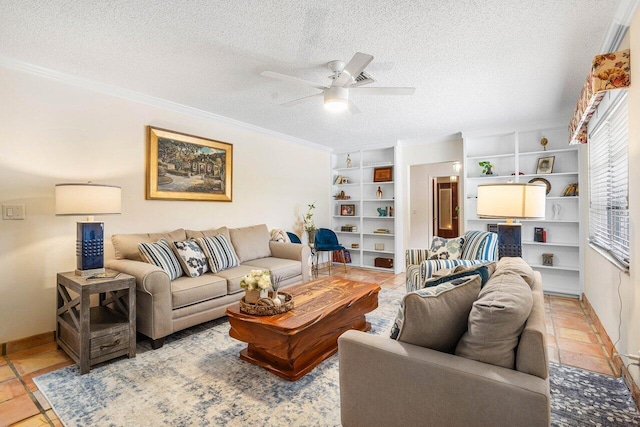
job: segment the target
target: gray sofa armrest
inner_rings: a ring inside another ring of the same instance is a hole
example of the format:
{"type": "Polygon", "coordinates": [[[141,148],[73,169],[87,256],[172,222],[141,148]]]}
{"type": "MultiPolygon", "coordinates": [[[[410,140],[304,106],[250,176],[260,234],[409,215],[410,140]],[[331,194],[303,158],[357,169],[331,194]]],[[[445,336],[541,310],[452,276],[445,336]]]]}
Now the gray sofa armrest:
{"type": "Polygon", "coordinates": [[[288,259],[300,261],[301,263],[302,282],[304,283],[308,282],[310,278],[309,274],[310,268],[309,262],[311,253],[309,245],[282,242],[270,241],[269,243],[272,256],[276,258],[288,259]]]}
{"type": "Polygon", "coordinates": [[[105,267],[134,276],[136,280],[136,306],[137,330],[153,339],[158,339],[173,333],[172,318],[172,306],[171,285],[168,274],[158,267],[148,263],[125,259],[110,259],[105,261],[105,267]]]}
{"type": "Polygon", "coordinates": [[[548,380],[512,370],[462,358],[457,356],[357,331],[347,331],[339,339],[339,367],[342,423],[344,427],[361,426],[388,426],[392,425],[415,426],[512,426],[516,425],[537,426],[548,426],[550,422],[550,400],[548,380]]]}

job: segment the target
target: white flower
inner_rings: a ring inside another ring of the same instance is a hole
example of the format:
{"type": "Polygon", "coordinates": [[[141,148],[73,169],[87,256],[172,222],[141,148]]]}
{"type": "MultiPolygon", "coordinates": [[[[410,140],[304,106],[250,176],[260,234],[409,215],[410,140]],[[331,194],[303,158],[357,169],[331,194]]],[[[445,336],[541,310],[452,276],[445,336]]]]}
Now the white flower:
{"type": "Polygon", "coordinates": [[[271,278],[270,271],[266,270],[251,270],[249,274],[245,275],[242,279],[240,283],[240,287],[247,290],[251,290],[268,289],[271,284],[271,278]]]}

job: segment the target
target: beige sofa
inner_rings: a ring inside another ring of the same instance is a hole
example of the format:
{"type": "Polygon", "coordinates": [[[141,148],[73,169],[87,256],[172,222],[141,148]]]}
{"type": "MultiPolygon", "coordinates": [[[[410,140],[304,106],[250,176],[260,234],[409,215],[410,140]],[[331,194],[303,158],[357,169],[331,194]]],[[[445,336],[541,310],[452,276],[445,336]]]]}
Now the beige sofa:
{"type": "Polygon", "coordinates": [[[245,294],[240,285],[241,278],[254,269],[267,269],[280,278],[282,288],[309,281],[309,269],[310,248],[306,245],[270,241],[270,232],[265,224],[228,230],[225,226],[216,230],[196,231],[180,229],[167,233],[135,234],[112,235],[112,245],[105,245],[105,267],[129,274],[136,278],[136,303],[137,331],[151,338],[154,349],[163,345],[165,337],[182,329],[224,316],[226,308],[240,299],[245,294]],[[198,277],[182,276],[172,281],[161,268],[143,261],[137,245],[142,242],[156,242],[163,237],[171,242],[210,236],[223,234],[231,244],[240,262],[238,266],[215,273],[208,272],[198,277]]]}
{"type": "Polygon", "coordinates": [[[531,292],[533,299],[531,311],[526,321],[515,350],[515,370],[391,339],[386,336],[377,336],[357,331],[348,331],[339,338],[339,364],[342,424],[347,427],[364,426],[546,426],[550,425],[550,389],[548,377],[548,359],[546,345],[546,328],[541,277],[539,273],[532,272],[531,292]]]}

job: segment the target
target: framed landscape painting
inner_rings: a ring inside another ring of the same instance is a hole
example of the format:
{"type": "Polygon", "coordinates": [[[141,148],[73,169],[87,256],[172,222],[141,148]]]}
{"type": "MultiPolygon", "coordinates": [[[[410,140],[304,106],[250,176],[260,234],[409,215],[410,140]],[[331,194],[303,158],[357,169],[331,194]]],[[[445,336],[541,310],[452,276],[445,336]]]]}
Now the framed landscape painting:
{"type": "Polygon", "coordinates": [[[147,162],[146,199],[209,201],[232,201],[232,164],[233,148],[232,144],[148,126],[147,145],[147,162]]]}

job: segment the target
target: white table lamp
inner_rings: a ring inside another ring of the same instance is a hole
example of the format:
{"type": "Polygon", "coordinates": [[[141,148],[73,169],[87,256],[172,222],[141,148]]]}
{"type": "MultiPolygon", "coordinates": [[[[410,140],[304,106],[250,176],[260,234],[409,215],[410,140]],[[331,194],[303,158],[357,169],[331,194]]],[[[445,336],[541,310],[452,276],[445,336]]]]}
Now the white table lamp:
{"type": "Polygon", "coordinates": [[[76,274],[82,276],[100,273],[104,273],[104,222],[95,222],[93,215],[121,214],[121,187],[88,183],[67,183],[56,185],[55,195],[56,205],[56,215],[77,216],[86,216],[86,221],[77,221],[77,241],[76,245],[77,265],[76,274]]]}
{"type": "Polygon", "coordinates": [[[477,216],[483,218],[506,219],[506,223],[498,223],[498,240],[499,256],[522,257],[521,223],[515,223],[514,219],[545,219],[546,185],[534,183],[495,183],[478,185],[477,216]]]}

